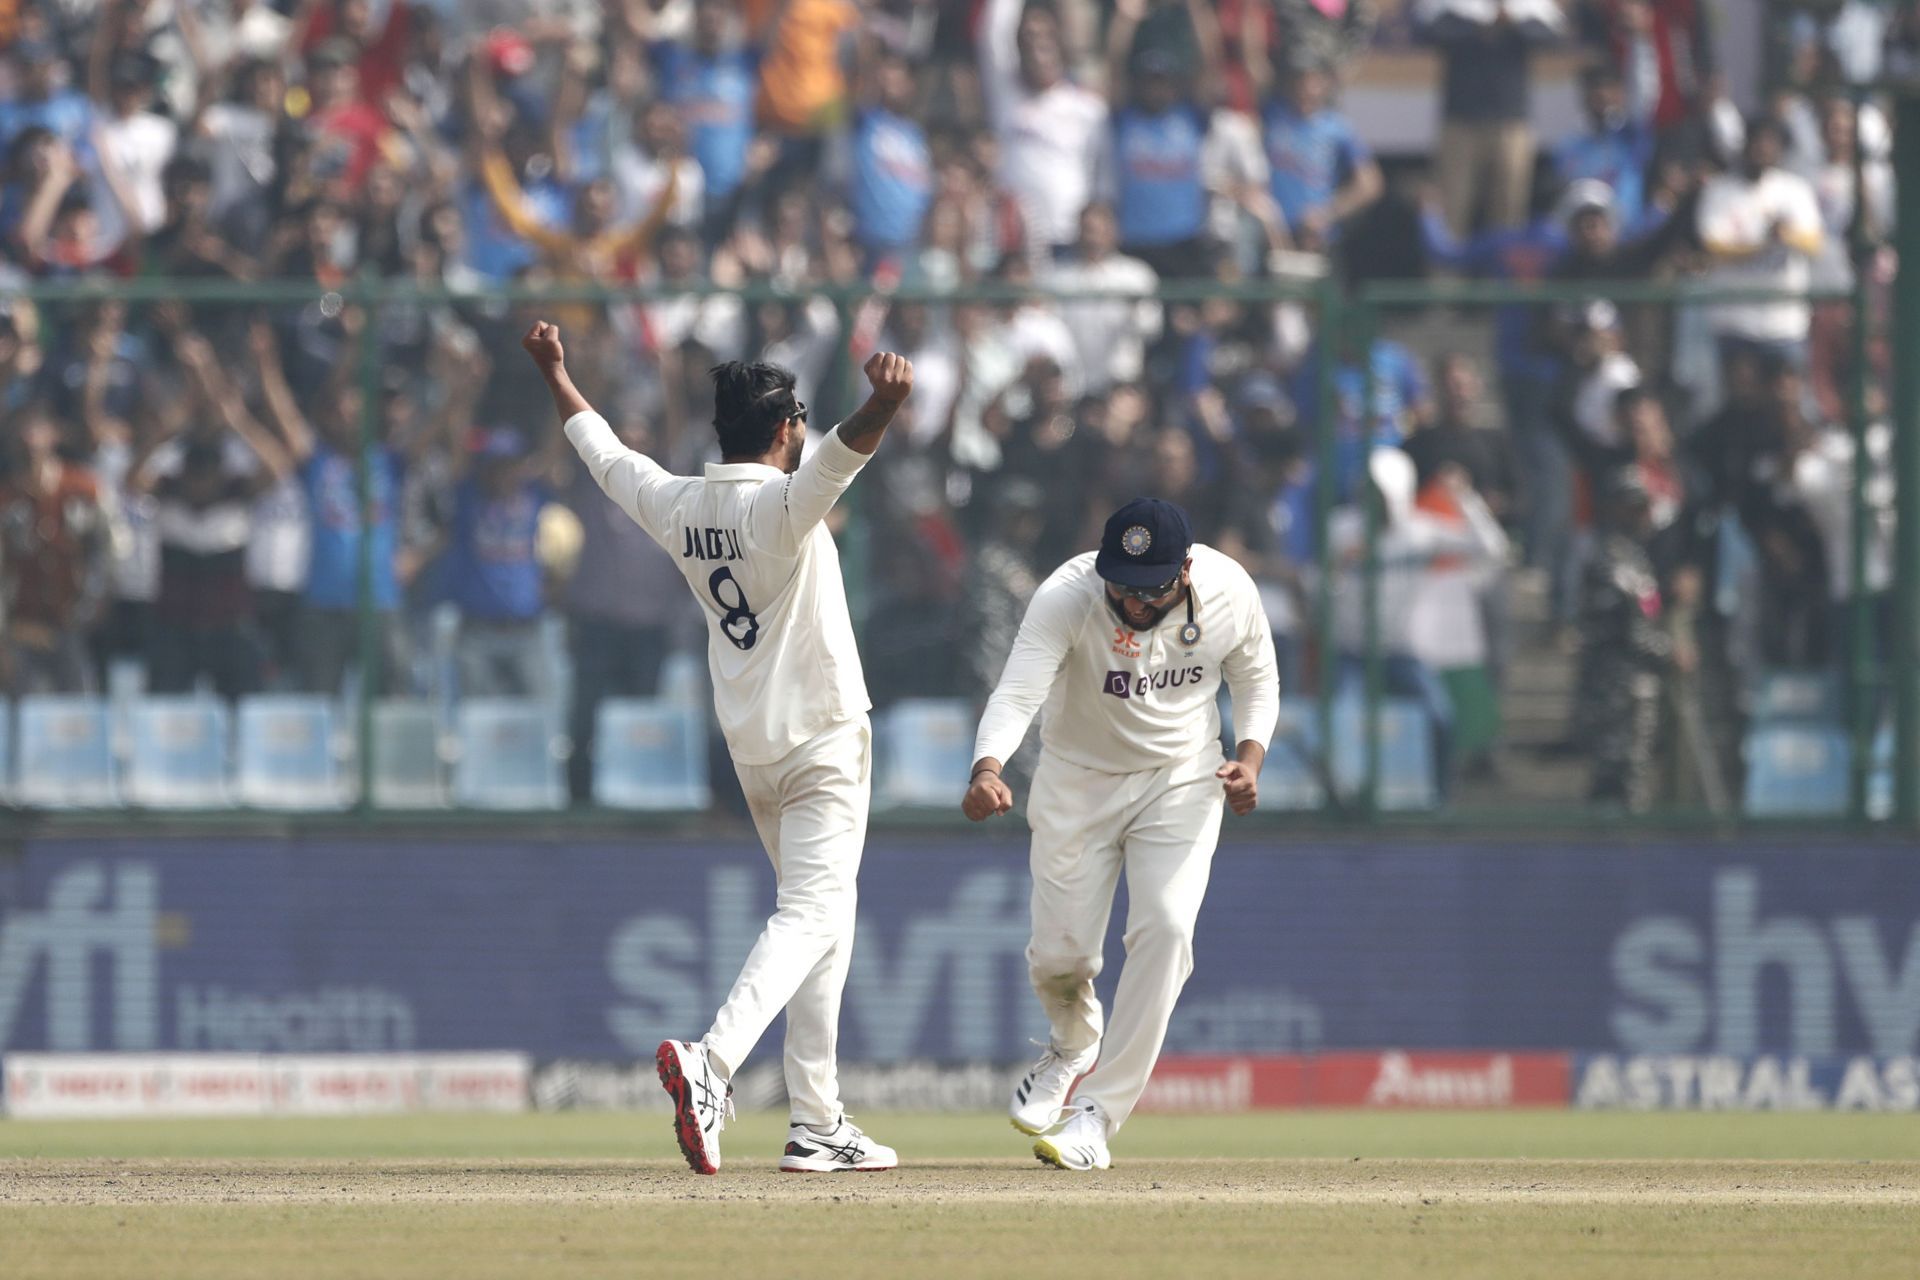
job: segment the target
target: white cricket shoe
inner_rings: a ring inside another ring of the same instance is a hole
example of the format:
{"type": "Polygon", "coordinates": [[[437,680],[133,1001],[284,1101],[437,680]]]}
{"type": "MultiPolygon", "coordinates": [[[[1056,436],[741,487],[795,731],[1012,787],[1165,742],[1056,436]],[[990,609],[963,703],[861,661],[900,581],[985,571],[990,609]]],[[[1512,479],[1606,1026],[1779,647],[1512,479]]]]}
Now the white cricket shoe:
{"type": "Polygon", "coordinates": [[[897,1168],[898,1158],[894,1150],[876,1142],[866,1135],[843,1114],[833,1132],[824,1136],[803,1125],[792,1125],[779,1167],[781,1172],[802,1173],[853,1171],[885,1171],[897,1168]]]}
{"type": "Polygon", "coordinates": [[[1036,1157],[1043,1162],[1064,1170],[1085,1171],[1110,1168],[1111,1162],[1107,1141],[1107,1119],[1098,1102],[1087,1100],[1075,1104],[1064,1124],[1058,1131],[1040,1138],[1033,1147],[1036,1157]]]}
{"type": "Polygon", "coordinates": [[[719,1135],[726,1122],[734,1117],[732,1089],[713,1066],[703,1044],[670,1040],[662,1042],[656,1052],[658,1076],[675,1104],[674,1131],[680,1147],[692,1171],[702,1174],[717,1174],[721,1161],[719,1135]]]}
{"type": "Polygon", "coordinates": [[[1078,1077],[1092,1067],[1098,1055],[1098,1044],[1071,1056],[1048,1042],[1043,1054],[1029,1069],[1013,1091],[1010,1107],[1010,1117],[1013,1127],[1030,1136],[1037,1136],[1055,1127],[1064,1117],[1062,1113],[1072,1088],[1078,1077]]]}

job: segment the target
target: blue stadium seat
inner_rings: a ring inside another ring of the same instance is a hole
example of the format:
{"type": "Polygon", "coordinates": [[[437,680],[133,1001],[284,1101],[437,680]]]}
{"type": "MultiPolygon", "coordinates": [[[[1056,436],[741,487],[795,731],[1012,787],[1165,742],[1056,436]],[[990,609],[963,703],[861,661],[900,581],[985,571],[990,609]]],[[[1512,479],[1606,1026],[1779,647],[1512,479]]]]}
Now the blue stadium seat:
{"type": "MultiPolygon", "coordinates": [[[[1379,706],[1379,773],[1375,803],[1381,811],[1408,811],[1434,808],[1438,799],[1432,728],[1424,708],[1413,700],[1381,699],[1379,706]]],[[[1332,762],[1335,784],[1345,796],[1358,797],[1366,772],[1367,715],[1364,699],[1344,696],[1336,701],[1333,710],[1334,749],[1332,762]]]]}
{"type": "Polygon", "coordinates": [[[18,704],[18,765],[15,797],[20,804],[37,807],[100,807],[120,804],[116,763],[109,715],[104,703],[95,698],[66,696],[26,696],[18,704]]]}
{"type": "Polygon", "coordinates": [[[229,716],[223,702],[199,695],[144,697],[134,702],[128,712],[129,755],[126,794],[129,803],[141,807],[192,808],[222,807],[232,803],[228,787],[229,716]]]}
{"type": "Polygon", "coordinates": [[[970,705],[961,699],[905,699],[890,706],[875,718],[876,803],[885,807],[954,807],[964,792],[970,767],[976,726],[970,705]]]}
{"type": "Polygon", "coordinates": [[[1282,698],[1278,725],[1260,774],[1259,791],[1261,807],[1279,810],[1313,810],[1321,807],[1326,799],[1320,768],[1322,742],[1317,704],[1307,698],[1282,698]]]}
{"type": "Polygon", "coordinates": [[[1840,680],[1835,673],[1822,671],[1770,671],[1761,674],[1755,686],[1752,716],[1755,723],[1766,724],[1783,721],[1806,723],[1837,724],[1842,718],[1842,692],[1840,680]]]}
{"type": "Polygon", "coordinates": [[[408,809],[445,808],[448,802],[440,741],[440,726],[431,702],[423,699],[387,699],[376,702],[371,709],[371,800],[375,808],[408,809]]]}
{"type": "Polygon", "coordinates": [[[457,714],[457,751],[454,787],[456,803],[464,807],[520,810],[561,808],[567,803],[559,759],[553,749],[554,739],[549,712],[541,700],[514,698],[468,698],[460,704],[457,714]]]}
{"type": "Polygon", "coordinates": [[[1819,725],[1774,723],[1749,732],[1745,745],[1747,767],[1744,809],[1749,816],[1836,816],[1845,812],[1849,795],[1850,745],[1846,734],[1839,728],[1819,725]]]}
{"type": "Polygon", "coordinates": [[[698,709],[663,699],[608,699],[597,708],[594,759],[594,799],[603,806],[626,809],[680,811],[705,809],[710,806],[705,719],[698,709]]]}
{"type": "Polygon", "coordinates": [[[317,695],[266,695],[241,699],[237,717],[236,784],[241,804],[274,809],[322,809],[343,807],[349,799],[336,750],[336,726],[333,700],[317,695]]]}

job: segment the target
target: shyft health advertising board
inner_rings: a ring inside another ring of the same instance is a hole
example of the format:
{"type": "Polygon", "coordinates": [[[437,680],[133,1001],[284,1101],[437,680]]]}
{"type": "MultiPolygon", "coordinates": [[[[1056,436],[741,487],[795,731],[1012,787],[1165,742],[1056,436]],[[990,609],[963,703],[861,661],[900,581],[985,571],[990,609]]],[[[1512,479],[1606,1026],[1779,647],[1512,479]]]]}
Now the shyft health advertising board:
{"type": "MultiPolygon", "coordinates": [[[[0,1051],[287,1054],[514,1051],[542,1061],[622,1062],[647,1055],[661,1038],[702,1032],[772,907],[772,878],[763,852],[745,841],[408,839],[43,839],[0,853],[0,1051]]],[[[1168,1051],[1204,1057],[1353,1051],[1575,1053],[1571,1091],[1601,1106],[1697,1095],[1702,1084],[1673,1084],[1674,1063],[1781,1055],[1814,1063],[1920,1055],[1920,849],[1882,844],[1598,844],[1553,848],[1464,842],[1273,846],[1229,841],[1218,854],[1198,932],[1196,968],[1169,1035],[1168,1051]]],[[[1028,888],[1023,841],[875,836],[863,861],[858,934],[844,1007],[842,1053],[852,1063],[1015,1063],[1045,1034],[1025,976],[1028,888]]],[[[1415,1057],[1382,1086],[1416,1094],[1445,1062],[1415,1057]]],[[[1100,984],[1109,993],[1121,962],[1122,895],[1100,984]]],[[[1881,1081],[1887,1097],[1905,1097],[1898,1076],[1881,1081]]]]}

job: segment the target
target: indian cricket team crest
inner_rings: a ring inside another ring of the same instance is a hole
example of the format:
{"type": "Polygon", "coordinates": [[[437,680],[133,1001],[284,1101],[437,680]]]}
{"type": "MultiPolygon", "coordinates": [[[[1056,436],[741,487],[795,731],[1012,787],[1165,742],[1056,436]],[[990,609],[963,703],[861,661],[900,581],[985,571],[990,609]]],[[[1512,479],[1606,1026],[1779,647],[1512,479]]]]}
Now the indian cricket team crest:
{"type": "Polygon", "coordinates": [[[1151,533],[1145,526],[1135,525],[1128,528],[1122,536],[1121,545],[1126,554],[1133,557],[1140,557],[1150,548],[1152,541],[1151,533]]]}
{"type": "Polygon", "coordinates": [[[1202,634],[1201,629],[1196,622],[1189,620],[1180,627],[1178,634],[1178,638],[1181,645],[1190,650],[1198,644],[1202,634]]]}

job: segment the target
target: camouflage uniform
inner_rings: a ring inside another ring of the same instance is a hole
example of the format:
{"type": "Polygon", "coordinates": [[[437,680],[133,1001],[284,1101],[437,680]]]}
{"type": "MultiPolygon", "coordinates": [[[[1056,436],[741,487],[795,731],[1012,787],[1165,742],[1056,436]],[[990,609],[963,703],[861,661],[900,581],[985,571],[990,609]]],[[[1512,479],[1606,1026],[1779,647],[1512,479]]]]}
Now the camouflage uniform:
{"type": "Polygon", "coordinates": [[[1655,768],[1662,682],[1672,651],[1672,637],[1661,622],[1662,604],[1658,580],[1646,549],[1626,533],[1608,533],[1587,568],[1581,592],[1581,631],[1584,639],[1576,706],[1578,739],[1590,743],[1594,754],[1590,799],[1641,813],[1651,806],[1656,792],[1655,768]]]}

